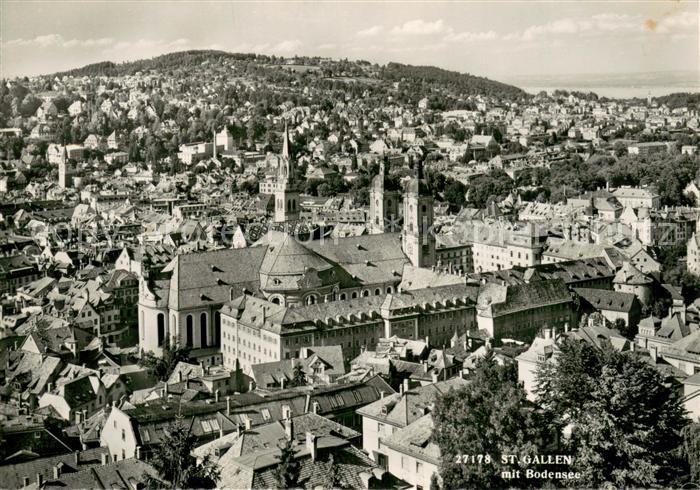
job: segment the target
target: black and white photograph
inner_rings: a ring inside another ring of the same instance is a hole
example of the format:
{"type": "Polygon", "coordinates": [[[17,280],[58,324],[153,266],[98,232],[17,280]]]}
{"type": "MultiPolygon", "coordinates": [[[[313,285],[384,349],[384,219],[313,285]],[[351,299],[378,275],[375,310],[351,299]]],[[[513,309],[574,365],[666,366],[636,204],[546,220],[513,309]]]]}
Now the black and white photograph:
{"type": "Polygon", "coordinates": [[[402,0],[141,0],[0,0],[0,490],[121,489],[491,490],[496,489],[700,489],[700,0],[402,0]]]}

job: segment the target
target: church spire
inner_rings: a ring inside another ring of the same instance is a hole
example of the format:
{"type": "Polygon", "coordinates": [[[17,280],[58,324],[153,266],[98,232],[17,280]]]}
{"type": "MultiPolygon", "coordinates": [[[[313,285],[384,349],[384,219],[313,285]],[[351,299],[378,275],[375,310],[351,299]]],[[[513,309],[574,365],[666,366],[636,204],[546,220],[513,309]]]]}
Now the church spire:
{"type": "Polygon", "coordinates": [[[283,142],[282,154],[283,158],[289,159],[290,158],[289,151],[289,138],[288,127],[286,119],[285,120],[283,142]]]}

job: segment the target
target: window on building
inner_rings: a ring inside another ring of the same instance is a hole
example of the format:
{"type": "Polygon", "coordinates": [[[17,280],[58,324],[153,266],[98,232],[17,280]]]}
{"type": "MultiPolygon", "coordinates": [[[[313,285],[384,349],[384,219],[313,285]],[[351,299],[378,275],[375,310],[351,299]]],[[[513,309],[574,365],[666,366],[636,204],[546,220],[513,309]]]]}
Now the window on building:
{"type": "Polygon", "coordinates": [[[165,336],[165,317],[163,313],[159,313],[157,316],[157,336],[158,346],[162,346],[164,342],[165,336]]]}
{"type": "Polygon", "coordinates": [[[207,316],[205,312],[202,312],[200,316],[200,343],[201,347],[207,347],[207,316]]]}
{"type": "Polygon", "coordinates": [[[193,343],[193,319],[192,315],[187,315],[186,320],[186,336],[185,340],[186,346],[191,347],[192,347],[193,343]]]}

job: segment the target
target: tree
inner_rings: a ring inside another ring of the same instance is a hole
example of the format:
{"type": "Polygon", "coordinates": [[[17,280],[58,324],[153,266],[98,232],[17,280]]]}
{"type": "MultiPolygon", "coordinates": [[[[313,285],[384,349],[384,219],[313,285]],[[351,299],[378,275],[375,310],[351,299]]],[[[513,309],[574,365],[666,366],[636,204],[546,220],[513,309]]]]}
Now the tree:
{"type": "Polygon", "coordinates": [[[685,427],[683,432],[684,442],[683,452],[686,459],[689,463],[689,470],[688,479],[695,484],[700,484],[700,423],[696,422],[685,427]]]}
{"type": "Polygon", "coordinates": [[[451,210],[456,211],[460,209],[466,202],[466,193],[467,189],[464,184],[451,178],[447,178],[445,181],[443,194],[446,202],[449,203],[451,210]]]}
{"type": "Polygon", "coordinates": [[[527,486],[532,484],[524,479],[525,472],[521,471],[523,478],[504,479],[502,472],[519,469],[524,470],[519,461],[514,464],[501,464],[501,454],[519,454],[521,458],[541,453],[540,448],[545,440],[543,426],[537,413],[527,401],[524,390],[517,382],[517,376],[513,366],[500,366],[494,362],[492,356],[487,356],[478,363],[471,383],[457,390],[452,390],[437,398],[433,417],[434,423],[433,440],[439,446],[441,453],[440,473],[443,488],[501,488],[527,486]],[[461,455],[488,455],[489,460],[461,462],[461,455]]]}
{"type": "Polygon", "coordinates": [[[273,473],[278,489],[291,489],[297,487],[300,474],[300,468],[299,463],[294,459],[295,451],[291,440],[285,439],[284,443],[279,447],[280,451],[279,462],[275,468],[273,473]]]}
{"type": "Polygon", "coordinates": [[[190,348],[181,346],[177,343],[171,345],[169,339],[165,338],[162,350],[163,353],[161,357],[156,356],[153,352],[145,352],[138,362],[140,366],[145,367],[153,373],[158,379],[163,381],[167,380],[179,362],[185,362],[189,360],[190,348]]]}
{"type": "Polygon", "coordinates": [[[324,473],[323,480],[320,486],[324,490],[333,490],[340,487],[341,481],[341,477],[338,466],[334,461],[333,455],[330,454],[326,463],[324,473]]]}
{"type": "Polygon", "coordinates": [[[150,477],[146,480],[150,488],[169,488],[173,489],[186,488],[216,488],[216,483],[220,475],[218,467],[211,459],[210,455],[204,456],[203,460],[198,463],[196,458],[191,455],[192,450],[196,447],[196,440],[192,435],[189,426],[181,415],[178,415],[173,423],[167,428],[160,444],[155,447],[149,463],[154,467],[158,474],[158,478],[150,477]]]}
{"type": "Polygon", "coordinates": [[[631,341],[633,341],[638,332],[638,329],[637,325],[628,325],[626,321],[621,318],[617,318],[614,323],[614,328],[618,330],[623,336],[631,341]]]}
{"type": "Polygon", "coordinates": [[[575,483],[586,487],[601,487],[611,484],[618,487],[646,487],[671,485],[683,473],[685,465],[680,456],[680,450],[683,440],[682,431],[687,423],[679,392],[658,370],[633,353],[615,351],[611,345],[593,346],[585,342],[567,340],[561,344],[554,368],[538,369],[537,378],[539,399],[548,419],[561,429],[566,424],[572,436],[564,439],[562,451],[574,455],[571,471],[579,471],[583,477],[575,483]]]}
{"type": "Polygon", "coordinates": [[[292,376],[291,386],[295,387],[298,386],[303,386],[307,384],[307,380],[306,375],[301,364],[299,363],[294,365],[293,372],[293,378],[292,376]]]}

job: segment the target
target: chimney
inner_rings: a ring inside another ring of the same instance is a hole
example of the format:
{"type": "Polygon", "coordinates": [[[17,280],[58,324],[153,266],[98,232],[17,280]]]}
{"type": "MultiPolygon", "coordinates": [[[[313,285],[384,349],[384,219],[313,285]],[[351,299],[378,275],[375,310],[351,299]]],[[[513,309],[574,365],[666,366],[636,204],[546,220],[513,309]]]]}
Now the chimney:
{"type": "Polygon", "coordinates": [[[104,466],[108,464],[109,460],[109,454],[105,453],[102,453],[101,456],[101,465],[104,466]]]}
{"type": "Polygon", "coordinates": [[[425,343],[428,347],[430,345],[429,338],[429,336],[426,336],[425,339],[425,343]]]}
{"type": "Polygon", "coordinates": [[[433,371],[432,374],[432,383],[437,383],[438,381],[438,375],[437,371],[433,371]]]}
{"type": "Polygon", "coordinates": [[[291,441],[293,437],[293,423],[291,419],[285,419],[284,421],[285,433],[286,438],[291,441]]]}
{"type": "Polygon", "coordinates": [[[249,383],[249,390],[251,393],[254,389],[254,383],[255,382],[251,381],[249,383]]]}
{"type": "Polygon", "coordinates": [[[464,376],[463,369],[459,369],[458,371],[458,375],[460,379],[464,379],[464,376]]]}
{"type": "Polygon", "coordinates": [[[75,412],[75,418],[76,424],[80,424],[82,421],[82,414],[80,411],[76,411],[78,412],[75,412]]]}
{"type": "Polygon", "coordinates": [[[43,476],[39,473],[37,473],[36,476],[37,486],[40,487],[43,485],[43,476]]]}
{"type": "Polygon", "coordinates": [[[318,413],[320,406],[318,402],[316,401],[314,401],[312,405],[312,410],[314,414],[318,414],[318,413]]]}
{"type": "Polygon", "coordinates": [[[423,368],[423,372],[426,373],[428,372],[428,364],[427,360],[423,360],[422,362],[423,368]]]}
{"type": "Polygon", "coordinates": [[[403,393],[409,391],[409,381],[408,379],[404,379],[403,382],[403,393]]]}
{"type": "Polygon", "coordinates": [[[183,375],[182,370],[179,370],[178,373],[178,382],[182,382],[183,380],[183,375]]]}
{"type": "Polygon", "coordinates": [[[230,416],[231,412],[231,403],[230,396],[227,396],[226,399],[226,410],[227,416],[230,416]]]}
{"type": "Polygon", "coordinates": [[[385,396],[385,391],[380,391],[380,399],[383,399],[385,396]]]}
{"type": "Polygon", "coordinates": [[[79,465],[80,461],[79,454],[80,456],[80,452],[79,451],[75,451],[74,454],[74,463],[76,466],[79,465]]]}
{"type": "Polygon", "coordinates": [[[252,422],[251,421],[247,416],[244,421],[245,426],[245,430],[250,430],[252,426],[252,422]]]}
{"type": "Polygon", "coordinates": [[[49,382],[46,385],[46,392],[51,392],[53,388],[53,383],[49,382]]]}
{"type": "Polygon", "coordinates": [[[218,403],[219,401],[219,389],[217,389],[214,394],[215,396],[215,402],[218,403]]]}
{"type": "Polygon", "coordinates": [[[402,382],[399,386],[399,394],[402,395],[403,395],[404,391],[404,386],[402,382]]]}
{"type": "Polygon", "coordinates": [[[281,389],[284,389],[285,387],[285,379],[283,376],[280,380],[280,385],[281,389]]]}
{"type": "Polygon", "coordinates": [[[310,432],[306,432],[306,447],[310,454],[312,461],[315,461],[317,456],[317,447],[316,438],[314,434],[310,432]]]}
{"type": "Polygon", "coordinates": [[[61,474],[61,469],[58,465],[54,465],[52,469],[53,469],[53,478],[54,480],[58,480],[60,478],[61,474]]]}

